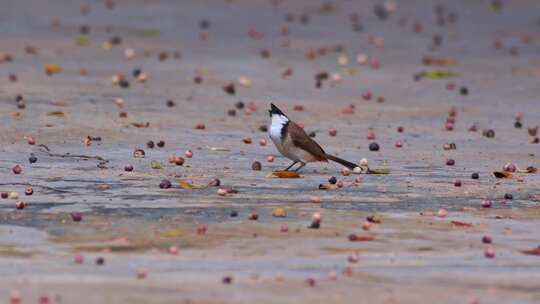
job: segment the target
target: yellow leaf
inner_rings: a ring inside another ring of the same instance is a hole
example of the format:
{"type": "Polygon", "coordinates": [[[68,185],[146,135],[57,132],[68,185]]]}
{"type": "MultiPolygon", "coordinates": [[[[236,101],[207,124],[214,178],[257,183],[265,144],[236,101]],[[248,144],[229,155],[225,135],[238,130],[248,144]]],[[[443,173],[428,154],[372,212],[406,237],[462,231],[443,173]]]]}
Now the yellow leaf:
{"type": "Polygon", "coordinates": [[[190,183],[186,181],[181,180],[177,182],[181,188],[189,190],[194,189],[204,189],[208,187],[208,185],[195,185],[190,183]]]}
{"type": "Polygon", "coordinates": [[[222,147],[209,147],[207,148],[211,151],[222,152],[231,151],[230,149],[222,147]]]}
{"type": "Polygon", "coordinates": [[[184,231],[180,229],[170,229],[168,230],[162,231],[158,234],[163,237],[169,237],[171,238],[180,237],[184,235],[184,231]]]}
{"type": "Polygon", "coordinates": [[[62,69],[60,65],[56,64],[45,64],[44,66],[44,70],[46,74],[51,75],[56,74],[62,72],[62,69]]]}
{"type": "Polygon", "coordinates": [[[282,207],[278,207],[273,211],[272,215],[275,217],[285,217],[287,216],[287,212],[285,208],[282,207]]]}
{"type": "Polygon", "coordinates": [[[51,111],[46,114],[49,116],[53,116],[64,117],[65,115],[65,113],[61,111],[51,111]]]}

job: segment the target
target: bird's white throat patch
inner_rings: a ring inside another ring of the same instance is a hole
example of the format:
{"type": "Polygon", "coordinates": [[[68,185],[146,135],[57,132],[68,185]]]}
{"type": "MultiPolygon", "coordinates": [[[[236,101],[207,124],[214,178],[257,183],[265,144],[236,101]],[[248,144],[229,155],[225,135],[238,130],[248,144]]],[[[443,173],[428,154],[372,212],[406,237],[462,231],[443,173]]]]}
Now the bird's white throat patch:
{"type": "Polygon", "coordinates": [[[270,134],[270,138],[277,139],[281,137],[281,131],[283,127],[289,120],[286,116],[277,114],[273,114],[271,118],[270,134]]]}

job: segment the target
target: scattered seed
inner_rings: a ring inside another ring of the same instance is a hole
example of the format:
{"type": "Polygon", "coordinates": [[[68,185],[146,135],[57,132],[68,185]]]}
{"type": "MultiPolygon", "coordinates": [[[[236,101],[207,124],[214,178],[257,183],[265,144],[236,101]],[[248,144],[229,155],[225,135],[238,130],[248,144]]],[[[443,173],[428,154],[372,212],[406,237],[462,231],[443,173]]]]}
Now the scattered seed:
{"type": "Polygon", "coordinates": [[[481,205],[484,208],[490,208],[492,206],[493,202],[490,200],[485,199],[487,200],[482,200],[481,205]]]}
{"type": "Polygon", "coordinates": [[[251,168],[253,169],[251,170],[260,171],[262,168],[262,164],[258,161],[254,161],[256,162],[253,162],[251,168]]]}
{"type": "Polygon", "coordinates": [[[376,142],[372,142],[371,144],[370,142],[369,149],[371,151],[379,151],[380,147],[379,146],[376,142]]]}
{"type": "Polygon", "coordinates": [[[75,222],[80,222],[82,220],[83,216],[81,212],[72,212],[71,215],[72,220],[75,222]]]}
{"type": "Polygon", "coordinates": [[[160,182],[159,187],[162,189],[167,189],[171,188],[172,185],[170,181],[166,179],[164,179],[160,182]]]}
{"type": "Polygon", "coordinates": [[[492,237],[488,235],[484,235],[482,238],[482,243],[487,244],[491,244],[492,242],[492,237]]]}

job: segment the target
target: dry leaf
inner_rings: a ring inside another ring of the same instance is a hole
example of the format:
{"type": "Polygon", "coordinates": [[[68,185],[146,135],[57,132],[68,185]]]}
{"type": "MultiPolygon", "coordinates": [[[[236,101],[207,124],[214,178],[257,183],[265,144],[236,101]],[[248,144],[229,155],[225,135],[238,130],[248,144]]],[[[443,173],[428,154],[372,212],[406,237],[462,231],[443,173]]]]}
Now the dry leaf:
{"type": "Polygon", "coordinates": [[[287,216],[287,212],[285,208],[282,207],[278,207],[273,211],[272,215],[275,217],[285,217],[287,216]]]}
{"type": "Polygon", "coordinates": [[[159,235],[163,237],[169,237],[173,238],[176,237],[180,237],[184,235],[185,234],[183,230],[179,229],[171,229],[167,230],[164,231],[160,232],[159,231],[159,235]]]}
{"type": "Polygon", "coordinates": [[[451,221],[451,222],[454,226],[459,227],[469,228],[473,227],[473,224],[472,223],[468,223],[459,221],[451,221]]]}
{"type": "Polygon", "coordinates": [[[350,236],[349,234],[349,240],[353,242],[362,241],[370,241],[375,240],[375,236],[373,235],[360,236],[355,234],[351,234],[350,236]]]}
{"type": "Polygon", "coordinates": [[[181,188],[189,190],[196,189],[203,189],[207,188],[207,185],[195,185],[188,182],[187,181],[179,180],[178,183],[181,188]]]}
{"type": "Polygon", "coordinates": [[[211,151],[222,152],[232,151],[230,149],[222,147],[209,147],[207,148],[211,151]]]}
{"type": "Polygon", "coordinates": [[[537,173],[538,171],[538,169],[537,168],[533,166],[530,166],[525,169],[521,169],[517,171],[520,173],[537,173]]]}
{"type": "Polygon", "coordinates": [[[381,169],[372,169],[368,168],[367,170],[367,174],[388,174],[392,171],[389,169],[385,169],[387,168],[381,169]]]}
{"type": "Polygon", "coordinates": [[[297,172],[291,171],[275,171],[271,172],[265,177],[270,178],[300,178],[300,176],[297,172]]]}
{"type": "Polygon", "coordinates": [[[47,113],[48,116],[52,116],[63,117],[65,116],[65,113],[62,111],[51,111],[47,113]]]}
{"type": "Polygon", "coordinates": [[[529,255],[535,255],[540,256],[540,246],[537,246],[539,247],[533,249],[527,250],[520,251],[523,253],[529,255]]]}
{"type": "Polygon", "coordinates": [[[338,189],[338,186],[335,184],[319,184],[319,185],[318,189],[321,190],[334,190],[338,189]]]}
{"type": "Polygon", "coordinates": [[[62,72],[62,69],[60,65],[56,64],[45,64],[44,66],[44,70],[46,74],[51,75],[56,74],[62,72]]]}
{"type": "Polygon", "coordinates": [[[493,175],[497,178],[512,178],[512,173],[508,172],[500,171],[497,171],[493,172],[493,175]]]}
{"type": "Polygon", "coordinates": [[[143,123],[139,123],[135,122],[130,124],[134,126],[134,127],[141,128],[148,128],[150,124],[149,122],[143,123]]]}

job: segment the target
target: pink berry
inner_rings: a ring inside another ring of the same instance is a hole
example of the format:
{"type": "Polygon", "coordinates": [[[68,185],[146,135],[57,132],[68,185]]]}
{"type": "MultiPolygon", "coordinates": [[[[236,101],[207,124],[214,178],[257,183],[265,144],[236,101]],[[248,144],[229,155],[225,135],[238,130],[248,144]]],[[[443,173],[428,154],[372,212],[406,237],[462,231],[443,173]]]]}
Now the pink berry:
{"type": "Polygon", "coordinates": [[[335,128],[331,128],[328,132],[330,136],[336,136],[337,134],[337,130],[335,128]]]}
{"type": "Polygon", "coordinates": [[[367,90],[365,91],[363,91],[361,95],[363,99],[368,100],[370,100],[372,98],[372,94],[371,91],[367,90]]]}
{"type": "Polygon", "coordinates": [[[142,279],[146,278],[147,274],[147,270],[142,268],[137,270],[137,277],[138,279],[142,279]]]}
{"type": "Polygon", "coordinates": [[[266,139],[260,139],[259,141],[259,145],[262,146],[266,146],[267,142],[266,139]]]}
{"type": "Polygon", "coordinates": [[[30,136],[28,136],[27,138],[26,136],[27,142],[29,145],[35,145],[36,142],[34,138],[30,136]]]}
{"type": "Polygon", "coordinates": [[[15,165],[12,169],[13,173],[16,174],[21,174],[22,172],[22,168],[21,166],[17,164],[18,165],[15,165]]]}
{"type": "Polygon", "coordinates": [[[481,202],[481,206],[485,208],[490,208],[492,205],[492,201],[490,200],[486,200],[488,199],[484,200],[481,202]]]}
{"type": "Polygon", "coordinates": [[[367,231],[368,229],[369,231],[372,225],[370,222],[366,221],[362,224],[362,229],[367,231]]]}
{"type": "Polygon", "coordinates": [[[448,212],[447,210],[443,209],[439,209],[437,213],[437,216],[442,218],[447,216],[448,212]]]}
{"type": "Polygon", "coordinates": [[[495,252],[492,246],[486,246],[484,253],[485,257],[488,258],[494,258],[495,256],[495,252]]]}
{"type": "Polygon", "coordinates": [[[503,170],[507,172],[515,172],[516,170],[516,166],[513,164],[511,163],[507,163],[503,166],[503,170]]]}
{"type": "Polygon", "coordinates": [[[176,246],[173,245],[169,247],[168,252],[170,254],[174,255],[178,254],[178,250],[177,246],[176,246]]]}
{"type": "Polygon", "coordinates": [[[82,255],[78,254],[74,256],[74,262],[77,264],[82,264],[84,261],[84,257],[82,255]]]}
{"type": "Polygon", "coordinates": [[[226,196],[227,194],[227,190],[222,188],[220,189],[218,189],[217,194],[220,196],[226,196]]]}
{"type": "Polygon", "coordinates": [[[395,143],[395,147],[398,148],[404,147],[403,146],[403,142],[401,140],[397,140],[395,143]]]}
{"type": "Polygon", "coordinates": [[[342,167],[341,174],[344,176],[349,176],[352,172],[352,170],[346,167],[344,167],[343,169],[342,167]]]}
{"type": "Polygon", "coordinates": [[[280,227],[280,231],[283,232],[288,232],[289,229],[287,224],[282,224],[280,227]]]}
{"type": "Polygon", "coordinates": [[[370,131],[369,133],[368,131],[367,138],[369,140],[375,140],[376,138],[376,136],[374,132],[370,131]]]}
{"type": "Polygon", "coordinates": [[[187,150],[186,152],[185,150],[185,156],[188,158],[192,158],[193,156],[193,152],[191,150],[187,150]]]}
{"type": "Polygon", "coordinates": [[[274,160],[274,156],[270,156],[272,155],[268,156],[267,157],[267,162],[273,162],[274,160]]]}

